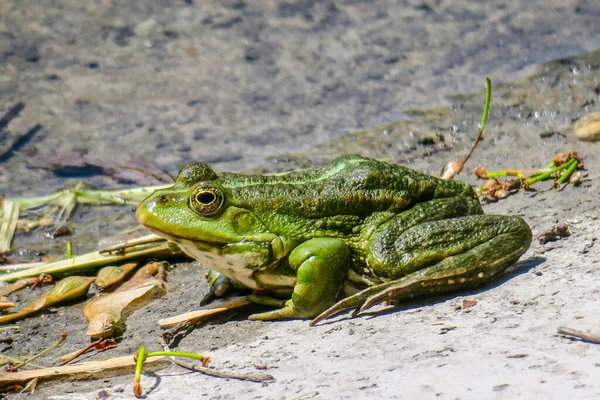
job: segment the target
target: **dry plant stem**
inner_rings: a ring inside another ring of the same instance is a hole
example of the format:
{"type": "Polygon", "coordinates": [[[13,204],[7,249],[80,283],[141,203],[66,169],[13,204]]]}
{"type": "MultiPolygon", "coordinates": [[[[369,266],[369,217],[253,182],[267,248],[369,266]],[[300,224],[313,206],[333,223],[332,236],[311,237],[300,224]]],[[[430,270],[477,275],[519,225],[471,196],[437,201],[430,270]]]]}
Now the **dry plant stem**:
{"type": "Polygon", "coordinates": [[[21,328],[17,325],[11,325],[9,326],[1,327],[0,330],[0,332],[13,331],[19,331],[20,329],[21,328]]]}
{"type": "Polygon", "coordinates": [[[585,332],[578,330],[566,327],[558,327],[558,333],[560,334],[574,337],[582,341],[596,344],[600,344],[600,335],[596,335],[585,332]]]}
{"type": "Polygon", "coordinates": [[[192,323],[199,319],[236,308],[251,304],[246,295],[242,297],[235,297],[220,301],[214,302],[204,307],[200,310],[192,311],[172,317],[162,319],[158,321],[159,326],[164,329],[173,327],[180,324],[187,323],[192,323]]]}
{"type": "MultiPolygon", "coordinates": [[[[121,368],[130,368],[136,365],[131,355],[125,356],[98,361],[91,361],[82,363],[78,363],[62,366],[12,372],[4,372],[0,371],[0,385],[5,385],[28,381],[34,378],[38,377],[42,378],[47,377],[56,377],[68,375],[85,374],[89,377],[89,374],[98,374],[105,371],[121,368]]],[[[155,357],[146,361],[146,365],[151,364],[164,363],[167,359],[164,357],[155,357]]]]}
{"type": "Polygon", "coordinates": [[[49,275],[58,274],[71,274],[76,271],[88,271],[109,264],[149,255],[158,256],[171,253],[170,249],[167,242],[163,241],[158,243],[135,247],[127,249],[119,254],[112,254],[104,255],[97,251],[68,259],[49,263],[33,268],[3,275],[0,275],[0,281],[11,282],[19,279],[37,276],[44,273],[49,275]]]}
{"type": "Polygon", "coordinates": [[[108,246],[100,246],[99,249],[100,254],[109,254],[113,253],[118,254],[135,247],[143,245],[161,244],[167,242],[166,239],[154,234],[150,234],[142,237],[130,239],[116,244],[112,244],[108,246]]]}
{"type": "Polygon", "coordinates": [[[19,204],[5,199],[2,204],[2,222],[0,226],[0,254],[10,251],[12,240],[18,221],[20,205],[19,204]]]}
{"type": "MultiPolygon", "coordinates": [[[[488,77],[486,77],[486,96],[484,110],[482,118],[481,125],[478,135],[469,152],[463,161],[463,166],[465,165],[472,155],[479,142],[482,140],[483,134],[487,121],[491,100],[492,88],[491,83],[491,79],[488,77]]],[[[461,172],[458,170],[457,175],[461,172]]]]}
{"type": "Polygon", "coordinates": [[[313,389],[306,392],[301,393],[293,397],[286,399],[289,400],[299,400],[303,398],[304,397],[308,396],[317,392],[317,389],[313,389]]]}
{"type": "Polygon", "coordinates": [[[12,264],[5,266],[0,267],[0,273],[9,273],[19,271],[26,270],[48,264],[47,262],[31,262],[33,263],[12,264]]]}
{"type": "Polygon", "coordinates": [[[77,204],[90,204],[94,205],[113,204],[137,204],[155,190],[162,189],[171,186],[169,183],[162,185],[150,186],[121,189],[107,189],[103,190],[95,189],[82,189],[79,185],[74,188],[65,189],[50,195],[30,198],[19,198],[9,199],[20,204],[21,208],[25,210],[31,210],[45,206],[52,205],[64,206],[66,200],[76,199],[77,204]]]}
{"type": "MultiPolygon", "coordinates": [[[[210,376],[216,377],[242,380],[256,382],[272,381],[276,379],[270,374],[239,374],[217,370],[212,368],[202,367],[186,363],[183,361],[170,357],[171,362],[184,368],[210,376]]],[[[166,342],[163,339],[163,347],[166,353],[172,353],[169,348],[166,342]]]]}
{"type": "Polygon", "coordinates": [[[101,342],[106,339],[99,339],[93,342],[92,342],[83,348],[71,354],[58,365],[62,366],[68,364],[74,360],[87,352],[92,348],[101,342]]]}
{"type": "MultiPolygon", "coordinates": [[[[0,355],[0,365],[13,364],[17,364],[23,362],[23,357],[19,358],[2,355],[1,357],[0,355]]],[[[34,362],[29,362],[28,365],[35,368],[44,368],[44,367],[38,364],[32,363],[34,362]]]]}
{"type": "Polygon", "coordinates": [[[68,333],[67,332],[63,332],[60,339],[55,343],[46,349],[42,351],[36,355],[13,367],[13,372],[33,361],[49,352],[62,344],[66,339],[68,335],[68,333]]]}
{"type": "Polygon", "coordinates": [[[20,393],[21,394],[27,391],[29,391],[30,394],[34,394],[36,388],[39,381],[39,378],[35,378],[28,382],[20,393]]]}

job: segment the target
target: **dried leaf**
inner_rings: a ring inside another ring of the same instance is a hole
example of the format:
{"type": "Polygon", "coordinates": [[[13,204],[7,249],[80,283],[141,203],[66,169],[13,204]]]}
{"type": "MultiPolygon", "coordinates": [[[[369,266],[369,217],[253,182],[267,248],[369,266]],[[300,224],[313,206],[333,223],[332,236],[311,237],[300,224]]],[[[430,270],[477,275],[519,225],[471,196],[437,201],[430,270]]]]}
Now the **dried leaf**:
{"type": "Polygon", "coordinates": [[[83,295],[87,292],[89,285],[93,282],[95,278],[91,278],[76,276],[70,276],[58,282],[54,288],[48,293],[38,297],[28,304],[19,312],[0,317],[0,324],[3,324],[24,318],[31,314],[61,302],[71,300],[83,295]]]}
{"type": "Polygon", "coordinates": [[[27,286],[35,287],[36,285],[51,283],[52,281],[52,277],[46,274],[42,274],[38,277],[23,279],[8,285],[0,288],[0,296],[6,296],[27,286]]]}
{"type": "Polygon", "coordinates": [[[155,280],[153,277],[156,274],[162,274],[161,270],[162,271],[170,265],[166,262],[151,262],[138,270],[133,277],[123,284],[117,291],[125,291],[138,288],[148,284],[153,285],[155,280]]]}
{"type": "MultiPolygon", "coordinates": [[[[127,282],[128,286],[123,289],[124,285],[114,292],[97,297],[86,304],[83,310],[85,316],[89,323],[86,334],[94,338],[103,338],[111,336],[116,332],[120,332],[125,329],[124,320],[130,313],[146,304],[152,300],[157,296],[164,293],[164,281],[154,277],[145,270],[147,266],[142,269],[142,273],[137,272],[134,278],[138,277],[127,282]],[[136,286],[129,284],[133,281],[136,286]]],[[[153,270],[152,265],[149,270],[153,270]]]]}
{"type": "Polygon", "coordinates": [[[103,268],[98,272],[95,283],[96,286],[102,289],[105,289],[123,280],[126,275],[137,266],[137,263],[128,263],[119,267],[113,266],[108,266],[103,268]]]}
{"type": "MultiPolygon", "coordinates": [[[[570,150],[572,151],[567,151],[559,153],[554,156],[552,161],[555,166],[558,166],[563,164],[567,162],[571,159],[576,159],[578,162],[578,168],[580,168],[584,166],[584,164],[583,159],[579,156],[577,152],[570,150]]],[[[559,175],[561,174],[560,172],[559,175]]]]}
{"type": "Polygon", "coordinates": [[[462,307],[463,309],[467,309],[475,306],[476,304],[477,306],[477,301],[475,300],[464,299],[462,303],[462,307]]]}

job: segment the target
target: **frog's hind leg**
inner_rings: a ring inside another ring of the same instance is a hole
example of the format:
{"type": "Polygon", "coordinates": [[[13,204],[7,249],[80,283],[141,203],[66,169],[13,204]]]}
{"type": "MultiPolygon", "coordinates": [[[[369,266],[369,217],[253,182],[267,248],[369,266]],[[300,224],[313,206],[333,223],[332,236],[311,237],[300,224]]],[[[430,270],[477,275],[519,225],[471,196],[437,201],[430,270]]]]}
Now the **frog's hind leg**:
{"type": "Polygon", "coordinates": [[[379,242],[373,244],[380,249],[379,269],[393,275],[394,271],[403,277],[364,290],[343,300],[324,312],[315,319],[312,324],[345,309],[357,307],[355,314],[362,312],[375,305],[388,300],[396,301],[421,296],[475,287],[487,282],[492,279],[516,261],[529,247],[531,240],[531,232],[529,226],[521,219],[517,217],[486,215],[476,215],[429,222],[417,225],[397,235],[389,232],[377,238],[379,242]]]}

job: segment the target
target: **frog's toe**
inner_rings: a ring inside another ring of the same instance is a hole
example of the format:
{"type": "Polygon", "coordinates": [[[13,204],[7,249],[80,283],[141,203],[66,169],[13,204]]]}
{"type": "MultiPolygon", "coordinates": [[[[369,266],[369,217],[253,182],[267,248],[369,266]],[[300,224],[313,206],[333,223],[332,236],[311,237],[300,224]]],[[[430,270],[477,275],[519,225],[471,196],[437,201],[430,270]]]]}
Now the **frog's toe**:
{"type": "Polygon", "coordinates": [[[271,311],[253,314],[248,317],[249,320],[261,320],[265,321],[267,320],[288,319],[292,319],[305,318],[296,309],[291,301],[287,301],[284,307],[271,311]]]}
{"type": "Polygon", "coordinates": [[[311,321],[310,325],[313,326],[326,319],[332,316],[340,313],[346,310],[355,309],[352,315],[353,317],[357,315],[365,300],[380,292],[382,288],[387,287],[388,283],[382,284],[367,288],[358,293],[345,298],[339,301],[321,313],[311,321]]]}
{"type": "Polygon", "coordinates": [[[354,317],[361,313],[366,311],[371,308],[386,301],[391,300],[395,297],[396,293],[400,292],[402,289],[391,287],[392,288],[385,289],[380,292],[373,295],[366,299],[360,306],[356,307],[352,314],[353,318],[354,317]]]}
{"type": "Polygon", "coordinates": [[[209,289],[209,291],[205,296],[204,295],[200,301],[200,306],[204,306],[212,302],[216,297],[215,293],[215,289],[212,285],[209,289]]]}

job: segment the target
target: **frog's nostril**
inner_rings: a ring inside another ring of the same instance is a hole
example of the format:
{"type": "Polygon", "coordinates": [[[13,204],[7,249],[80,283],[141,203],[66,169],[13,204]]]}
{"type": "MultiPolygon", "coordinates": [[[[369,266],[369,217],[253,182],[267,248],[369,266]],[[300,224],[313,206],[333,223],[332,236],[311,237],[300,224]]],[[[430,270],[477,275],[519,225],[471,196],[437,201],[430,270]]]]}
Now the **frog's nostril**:
{"type": "Polygon", "coordinates": [[[161,204],[165,204],[169,202],[169,199],[167,195],[162,195],[159,197],[159,201],[161,204]]]}

